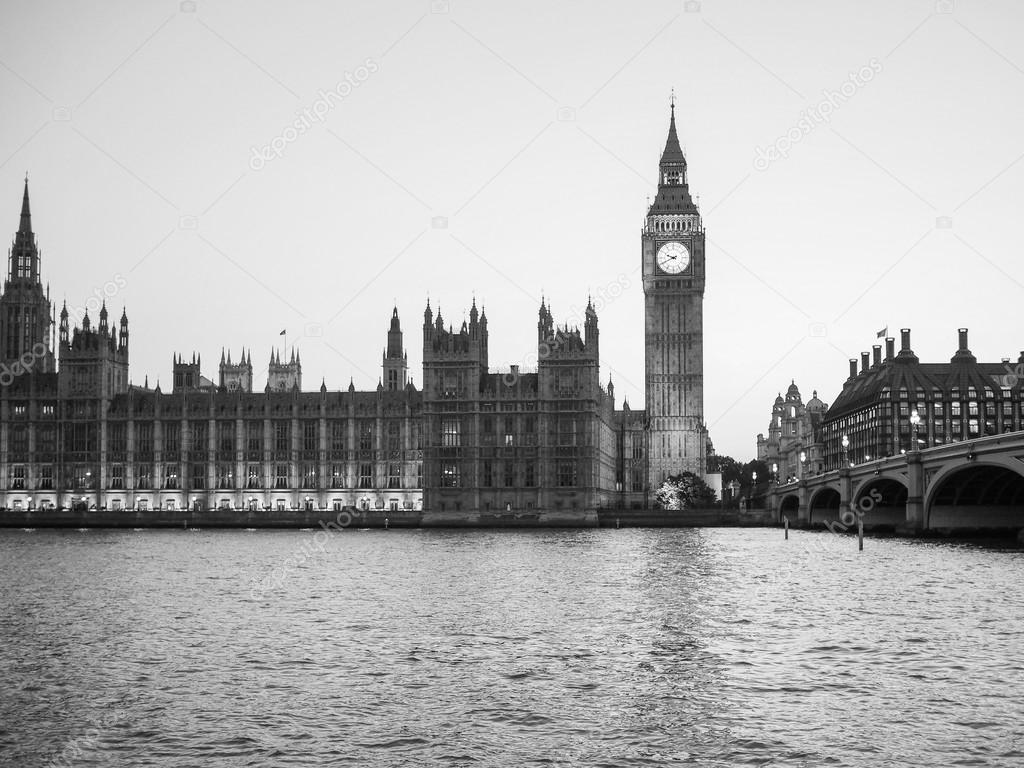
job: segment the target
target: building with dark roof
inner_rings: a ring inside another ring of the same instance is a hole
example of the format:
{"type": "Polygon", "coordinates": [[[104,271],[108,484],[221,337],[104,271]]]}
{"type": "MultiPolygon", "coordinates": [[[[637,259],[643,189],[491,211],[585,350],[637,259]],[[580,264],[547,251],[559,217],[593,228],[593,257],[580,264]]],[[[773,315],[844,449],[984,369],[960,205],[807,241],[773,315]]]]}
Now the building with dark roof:
{"type": "MultiPolygon", "coordinates": [[[[825,446],[826,470],[905,452],[915,445],[923,448],[1022,429],[1021,391],[1009,357],[994,363],[980,363],[968,348],[968,329],[958,330],[958,346],[948,363],[922,363],[911,348],[910,329],[902,329],[900,350],[896,351],[894,338],[886,338],[884,356],[881,345],[874,345],[872,353],[862,352],[860,362],[850,359],[849,375],[840,393],[826,413],[821,428],[821,437],[825,446]]],[[[1023,351],[1016,364],[1024,364],[1023,351]]]]}

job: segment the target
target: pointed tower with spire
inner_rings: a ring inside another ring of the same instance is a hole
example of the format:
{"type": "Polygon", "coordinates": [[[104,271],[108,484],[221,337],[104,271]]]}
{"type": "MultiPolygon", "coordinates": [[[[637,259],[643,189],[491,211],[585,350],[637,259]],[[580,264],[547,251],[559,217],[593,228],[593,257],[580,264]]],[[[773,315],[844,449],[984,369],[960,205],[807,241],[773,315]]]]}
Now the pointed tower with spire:
{"type": "Polygon", "coordinates": [[[648,485],[653,491],[668,476],[687,470],[703,476],[706,472],[707,433],[703,413],[703,300],[705,285],[705,235],[698,207],[690,193],[686,159],[679,143],[675,115],[675,97],[671,100],[668,136],[660,159],[657,193],[648,210],[642,233],[642,269],[645,300],[645,380],[647,420],[649,424],[648,485]]]}
{"type": "Polygon", "coordinates": [[[0,361],[11,370],[17,361],[23,369],[33,372],[52,372],[56,370],[54,350],[52,307],[48,291],[41,282],[40,269],[40,254],[32,228],[27,174],[26,174],[19,226],[9,253],[8,273],[0,300],[0,361]]]}
{"type": "Polygon", "coordinates": [[[385,391],[399,391],[405,388],[408,378],[408,357],[403,345],[403,337],[397,307],[394,307],[389,329],[387,335],[387,345],[383,355],[382,364],[383,373],[382,381],[385,391]]]}

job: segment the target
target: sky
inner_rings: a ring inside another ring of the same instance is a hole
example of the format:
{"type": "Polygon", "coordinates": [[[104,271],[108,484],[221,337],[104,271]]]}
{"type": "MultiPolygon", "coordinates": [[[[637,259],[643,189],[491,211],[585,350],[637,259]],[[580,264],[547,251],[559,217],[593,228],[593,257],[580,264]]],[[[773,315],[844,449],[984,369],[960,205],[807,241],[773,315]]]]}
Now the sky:
{"type": "Polygon", "coordinates": [[[814,2],[665,1],[505,3],[433,0],[398,2],[6,2],[0,8],[0,217],[13,240],[27,170],[43,272],[55,302],[78,314],[105,298],[113,315],[126,306],[131,328],[131,379],[169,387],[173,353],[201,353],[204,374],[214,379],[222,348],[251,349],[257,389],[264,387],[271,348],[286,342],[301,350],[304,388],[376,388],[392,306],[400,311],[413,381],[421,383],[421,318],[427,300],[458,326],[475,298],[489,316],[491,369],[536,365],[536,312],[544,295],[558,323],[580,324],[589,292],[601,318],[601,380],[615,382],[616,404],[643,405],[643,296],[639,270],[641,228],[668,128],[670,94],[674,88],[678,128],[708,235],[705,311],[705,418],[717,452],[752,459],[757,432],[766,432],[773,398],[795,380],[804,396],[833,401],[848,373],[848,359],[878,343],[875,332],[911,327],[913,348],[923,361],[944,361],[955,352],[958,327],[970,328],[970,346],[979,359],[995,362],[1024,350],[1018,201],[1024,197],[1024,4],[992,1],[814,2]]]}

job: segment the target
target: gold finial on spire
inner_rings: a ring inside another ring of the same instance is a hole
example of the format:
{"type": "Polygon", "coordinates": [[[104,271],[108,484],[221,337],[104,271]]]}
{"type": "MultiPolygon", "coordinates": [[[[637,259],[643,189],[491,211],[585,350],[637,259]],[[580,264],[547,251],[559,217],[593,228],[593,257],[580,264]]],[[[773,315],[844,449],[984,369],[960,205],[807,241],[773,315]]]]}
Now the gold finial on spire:
{"type": "Polygon", "coordinates": [[[674,114],[674,107],[675,101],[674,92],[674,88],[673,86],[671,90],[670,101],[670,106],[674,114]]]}

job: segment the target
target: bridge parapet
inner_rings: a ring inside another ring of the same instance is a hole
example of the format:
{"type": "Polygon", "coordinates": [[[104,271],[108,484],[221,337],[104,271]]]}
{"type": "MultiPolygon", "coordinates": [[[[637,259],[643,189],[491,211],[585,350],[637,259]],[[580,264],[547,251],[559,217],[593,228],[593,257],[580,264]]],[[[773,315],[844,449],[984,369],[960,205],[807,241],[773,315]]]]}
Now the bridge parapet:
{"type": "MultiPolygon", "coordinates": [[[[939,486],[949,478],[972,466],[993,465],[1004,468],[1024,477],[1024,430],[947,444],[875,459],[805,477],[797,481],[776,484],[769,489],[768,506],[776,520],[780,520],[784,505],[786,513],[799,512],[797,522],[815,524],[821,521],[816,507],[832,515],[836,510],[836,493],[838,493],[838,509],[859,514],[863,511],[857,502],[869,496],[873,501],[877,524],[897,524],[899,528],[918,530],[934,525],[928,507],[937,497],[939,486]],[[876,498],[880,493],[884,500],[876,498]]],[[[950,519],[950,512],[940,519],[950,519]]],[[[956,520],[967,519],[961,514],[956,520]]]]}

